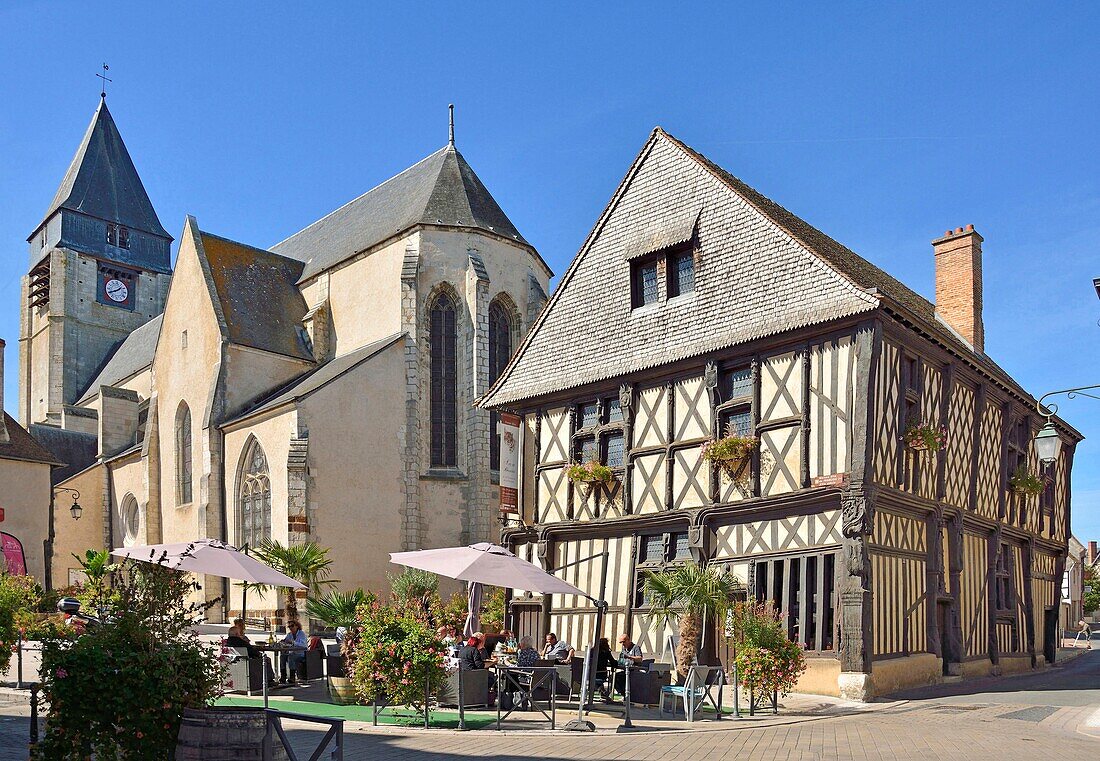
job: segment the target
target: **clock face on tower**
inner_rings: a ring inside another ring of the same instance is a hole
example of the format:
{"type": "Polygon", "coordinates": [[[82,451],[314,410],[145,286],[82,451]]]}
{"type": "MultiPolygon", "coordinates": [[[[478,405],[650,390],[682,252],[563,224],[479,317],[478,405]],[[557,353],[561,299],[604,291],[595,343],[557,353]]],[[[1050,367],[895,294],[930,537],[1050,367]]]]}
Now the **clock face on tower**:
{"type": "Polygon", "coordinates": [[[100,304],[132,310],[135,305],[135,288],[138,272],[101,262],[99,266],[97,295],[96,299],[100,304]]]}
{"type": "Polygon", "coordinates": [[[104,289],[108,298],[115,302],[125,302],[129,294],[129,290],[126,284],[117,278],[111,278],[105,284],[104,289]]]}

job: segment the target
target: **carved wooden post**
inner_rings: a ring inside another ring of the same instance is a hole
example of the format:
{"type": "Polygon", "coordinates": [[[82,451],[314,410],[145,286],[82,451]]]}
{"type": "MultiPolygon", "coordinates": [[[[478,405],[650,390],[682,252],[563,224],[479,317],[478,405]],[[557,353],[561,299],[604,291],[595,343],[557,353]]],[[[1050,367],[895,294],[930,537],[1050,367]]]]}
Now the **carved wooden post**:
{"type": "Polygon", "coordinates": [[[867,700],[873,697],[871,678],[872,658],[872,625],[871,568],[868,543],[873,526],[873,488],[870,483],[873,446],[871,433],[874,429],[876,376],[881,348],[881,328],[875,321],[860,324],[855,337],[857,393],[854,400],[852,436],[852,463],[849,483],[841,497],[842,545],[843,562],[838,585],[840,607],[839,614],[841,637],[839,652],[841,664],[839,686],[841,698],[867,700]]]}
{"type": "Polygon", "coordinates": [[[957,510],[951,517],[948,527],[948,560],[949,590],[953,597],[949,612],[950,619],[948,624],[949,652],[957,659],[948,665],[948,674],[957,675],[961,670],[961,663],[965,658],[961,625],[960,609],[961,577],[963,566],[963,516],[961,510],[957,510]]]}
{"type": "MultiPolygon", "coordinates": [[[[537,542],[536,549],[538,560],[543,569],[550,572],[553,567],[553,560],[554,554],[552,541],[543,533],[537,542]]],[[[552,610],[550,594],[543,594],[541,601],[541,637],[544,638],[551,630],[551,616],[552,610]]]]}
{"type": "Polygon", "coordinates": [[[632,463],[630,457],[630,451],[632,447],[633,423],[634,418],[633,409],[633,386],[624,383],[619,386],[619,403],[623,421],[623,478],[621,488],[621,494],[624,516],[632,514],[632,463]]]}
{"type": "Polygon", "coordinates": [[[935,512],[929,515],[924,523],[927,535],[926,590],[926,634],[929,651],[940,656],[941,660],[946,660],[946,652],[940,639],[940,632],[938,624],[939,597],[945,593],[942,534],[943,521],[943,504],[937,504],[935,512]]]}
{"type": "Polygon", "coordinates": [[[999,646],[997,634],[997,585],[996,570],[1001,548],[1002,528],[999,523],[989,536],[986,576],[987,602],[989,623],[988,638],[989,657],[993,665],[995,674],[999,674],[999,646]]]}
{"type": "MultiPolygon", "coordinates": [[[[724,434],[719,428],[717,408],[720,403],[720,396],[718,388],[718,368],[715,362],[707,362],[704,373],[704,384],[706,388],[712,411],[710,423],[712,427],[712,435],[716,440],[724,434]]],[[[709,480],[709,493],[711,502],[717,504],[721,499],[721,480],[718,467],[712,462],[708,468],[709,480]]]]}
{"type": "Polygon", "coordinates": [[[1025,620],[1023,636],[1026,636],[1026,642],[1032,668],[1036,666],[1036,637],[1034,612],[1033,579],[1035,570],[1034,565],[1034,556],[1032,540],[1027,539],[1021,553],[1021,562],[1023,566],[1024,587],[1022,591],[1024,602],[1025,620]]]}

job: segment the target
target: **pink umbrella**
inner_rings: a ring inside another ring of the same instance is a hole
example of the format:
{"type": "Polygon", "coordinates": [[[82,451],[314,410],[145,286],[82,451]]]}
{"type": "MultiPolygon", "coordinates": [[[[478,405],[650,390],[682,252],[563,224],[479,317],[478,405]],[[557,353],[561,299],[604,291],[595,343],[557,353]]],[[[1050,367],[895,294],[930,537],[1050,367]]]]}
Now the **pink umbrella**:
{"type": "Polygon", "coordinates": [[[271,586],[304,589],[305,585],[243,553],[227,543],[211,539],[204,539],[190,542],[127,547],[112,549],[112,555],[148,562],[162,564],[171,569],[205,574],[271,586]]]}
{"type": "Polygon", "coordinates": [[[468,546],[390,553],[390,561],[396,564],[425,570],[445,577],[518,590],[550,594],[573,594],[589,597],[582,590],[544,571],[537,566],[516,556],[502,547],[484,542],[468,546]]]}

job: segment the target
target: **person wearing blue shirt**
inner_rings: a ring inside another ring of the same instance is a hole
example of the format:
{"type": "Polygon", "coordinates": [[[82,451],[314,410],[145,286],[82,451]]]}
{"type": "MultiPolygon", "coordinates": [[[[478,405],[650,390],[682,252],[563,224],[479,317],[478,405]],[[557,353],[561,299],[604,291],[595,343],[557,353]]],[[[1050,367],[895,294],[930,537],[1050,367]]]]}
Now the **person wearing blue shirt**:
{"type": "Polygon", "coordinates": [[[288,632],[281,642],[286,645],[300,646],[302,650],[289,650],[283,653],[280,666],[281,677],[279,683],[295,682],[297,667],[305,660],[305,649],[307,645],[306,636],[302,630],[298,621],[292,619],[288,624],[288,632]]]}

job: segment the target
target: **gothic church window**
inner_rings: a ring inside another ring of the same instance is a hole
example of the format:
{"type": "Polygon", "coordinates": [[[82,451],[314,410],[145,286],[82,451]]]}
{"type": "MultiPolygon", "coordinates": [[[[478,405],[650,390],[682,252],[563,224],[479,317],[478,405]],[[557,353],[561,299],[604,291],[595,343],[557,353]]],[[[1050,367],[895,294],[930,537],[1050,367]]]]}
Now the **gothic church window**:
{"type": "MultiPolygon", "coordinates": [[[[488,326],[489,356],[488,381],[490,387],[500,377],[512,354],[512,321],[508,310],[499,300],[495,300],[489,305],[488,326]]],[[[500,417],[495,411],[490,413],[490,433],[491,437],[490,456],[490,467],[492,471],[500,471],[500,447],[497,432],[500,417]]]]}
{"type": "Polygon", "coordinates": [[[191,415],[186,402],[181,402],[177,412],[175,433],[176,447],[177,505],[185,505],[191,503],[193,497],[192,458],[192,426],[191,415]]]}
{"type": "Polygon", "coordinates": [[[270,477],[265,455],[258,441],[252,440],[245,452],[242,463],[239,493],[239,544],[254,547],[271,538],[272,515],[270,477]]]}
{"type": "Polygon", "coordinates": [[[430,466],[436,468],[457,468],[457,320],[458,306],[451,294],[444,292],[437,296],[429,311],[430,399],[430,466]]]}

